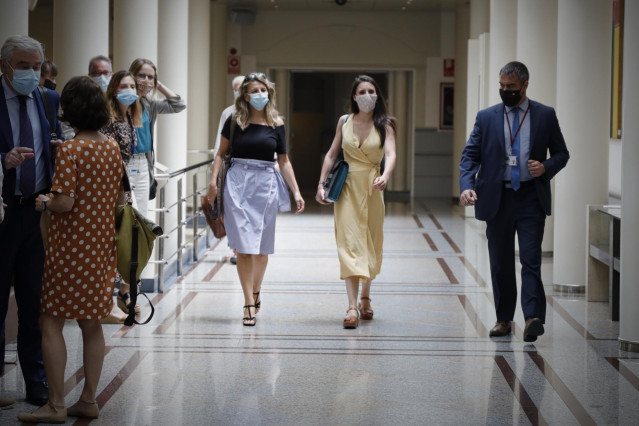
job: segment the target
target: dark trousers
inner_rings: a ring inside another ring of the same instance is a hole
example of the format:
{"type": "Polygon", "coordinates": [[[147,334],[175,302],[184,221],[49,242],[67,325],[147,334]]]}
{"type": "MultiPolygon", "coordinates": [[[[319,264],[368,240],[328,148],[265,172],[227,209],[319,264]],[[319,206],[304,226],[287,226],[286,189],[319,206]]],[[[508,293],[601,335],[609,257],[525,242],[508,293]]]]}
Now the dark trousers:
{"type": "Polygon", "coordinates": [[[543,238],[546,216],[539,202],[533,181],[524,183],[518,191],[504,188],[498,213],[493,219],[487,222],[487,234],[495,306],[498,321],[512,321],[517,304],[517,291],[515,265],[515,234],[517,234],[522,268],[521,304],[525,319],[537,316],[544,324],[546,311],[545,293],[541,277],[541,246],[543,238]]]}
{"type": "Polygon", "coordinates": [[[41,335],[39,326],[40,298],[44,260],[44,250],[40,230],[40,213],[35,211],[33,203],[29,205],[12,205],[5,210],[5,220],[0,226],[0,360],[4,361],[5,347],[5,324],[12,281],[18,309],[18,356],[24,379],[28,386],[37,382],[46,382],[46,377],[42,360],[41,335]]]}

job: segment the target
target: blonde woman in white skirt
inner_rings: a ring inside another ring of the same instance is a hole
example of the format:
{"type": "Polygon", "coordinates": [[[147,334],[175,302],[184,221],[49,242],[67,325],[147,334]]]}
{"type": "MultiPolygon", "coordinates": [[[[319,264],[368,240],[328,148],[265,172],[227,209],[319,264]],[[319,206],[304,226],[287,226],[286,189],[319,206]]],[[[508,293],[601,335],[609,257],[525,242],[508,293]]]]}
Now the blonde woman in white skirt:
{"type": "Polygon", "coordinates": [[[211,203],[215,200],[218,190],[224,191],[224,221],[230,248],[237,250],[237,268],[244,295],[243,322],[244,326],[254,326],[261,306],[260,294],[262,281],[268,261],[268,255],[274,253],[274,237],[277,212],[291,210],[290,201],[286,185],[291,189],[296,205],[296,214],[304,210],[305,204],[298,187],[293,169],[287,154],[284,123],[276,109],[274,85],[261,73],[251,73],[245,77],[240,89],[240,95],[236,98],[234,115],[229,118],[224,125],[219,149],[215,158],[207,197],[211,203]],[[216,188],[217,177],[223,157],[230,148],[231,142],[233,159],[225,181],[225,188],[216,188]],[[278,163],[281,173],[274,168],[278,163]],[[234,141],[228,141],[232,132],[234,141]],[[277,164],[273,159],[277,153],[277,164]]]}

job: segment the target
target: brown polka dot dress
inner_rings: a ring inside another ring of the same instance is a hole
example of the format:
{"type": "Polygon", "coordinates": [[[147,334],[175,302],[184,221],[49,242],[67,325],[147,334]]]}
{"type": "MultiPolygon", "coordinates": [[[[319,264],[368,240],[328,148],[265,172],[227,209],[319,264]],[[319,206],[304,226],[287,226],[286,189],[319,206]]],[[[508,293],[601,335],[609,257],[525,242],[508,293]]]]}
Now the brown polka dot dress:
{"type": "Polygon", "coordinates": [[[104,141],[73,139],[62,144],[58,149],[52,188],[52,192],[66,195],[74,199],[72,211],[64,213],[52,213],[49,229],[41,296],[42,311],[54,316],[70,319],[100,319],[108,315],[111,310],[117,261],[115,238],[115,207],[123,173],[122,159],[118,144],[111,139],[104,141]]]}

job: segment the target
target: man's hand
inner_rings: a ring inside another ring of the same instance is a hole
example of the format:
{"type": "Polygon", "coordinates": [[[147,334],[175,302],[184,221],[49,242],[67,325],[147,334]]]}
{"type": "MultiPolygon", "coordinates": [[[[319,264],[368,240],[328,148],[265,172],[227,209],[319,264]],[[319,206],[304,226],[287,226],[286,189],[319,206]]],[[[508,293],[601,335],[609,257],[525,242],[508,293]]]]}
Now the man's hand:
{"type": "Polygon", "coordinates": [[[464,191],[463,191],[460,197],[460,203],[461,205],[466,207],[470,206],[474,206],[476,199],[477,201],[477,196],[475,192],[475,191],[469,189],[464,191]]]}
{"type": "Polygon", "coordinates": [[[26,159],[34,158],[35,154],[34,155],[33,149],[24,147],[15,147],[6,154],[5,159],[5,165],[6,169],[10,169],[19,167],[26,159]]]}
{"type": "Polygon", "coordinates": [[[532,177],[536,178],[541,176],[545,173],[545,169],[544,165],[540,162],[533,160],[528,160],[528,169],[532,177]]]}

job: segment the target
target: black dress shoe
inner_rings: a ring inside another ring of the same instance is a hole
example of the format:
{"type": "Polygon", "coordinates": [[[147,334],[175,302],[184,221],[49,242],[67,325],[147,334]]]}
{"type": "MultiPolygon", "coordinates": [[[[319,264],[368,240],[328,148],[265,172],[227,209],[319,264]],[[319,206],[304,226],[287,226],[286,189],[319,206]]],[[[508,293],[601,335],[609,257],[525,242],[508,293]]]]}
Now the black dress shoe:
{"type": "Polygon", "coordinates": [[[47,382],[43,383],[34,383],[27,386],[26,397],[27,401],[33,405],[42,406],[46,404],[49,398],[49,394],[47,382]]]}
{"type": "Polygon", "coordinates": [[[509,320],[508,322],[504,321],[497,321],[494,327],[490,330],[489,335],[491,337],[500,337],[508,335],[511,333],[511,323],[509,320]]]}
{"type": "Polygon", "coordinates": [[[537,337],[544,334],[544,328],[542,323],[539,318],[530,318],[526,320],[524,331],[524,342],[533,342],[537,340],[537,337]]]}

